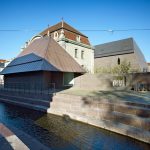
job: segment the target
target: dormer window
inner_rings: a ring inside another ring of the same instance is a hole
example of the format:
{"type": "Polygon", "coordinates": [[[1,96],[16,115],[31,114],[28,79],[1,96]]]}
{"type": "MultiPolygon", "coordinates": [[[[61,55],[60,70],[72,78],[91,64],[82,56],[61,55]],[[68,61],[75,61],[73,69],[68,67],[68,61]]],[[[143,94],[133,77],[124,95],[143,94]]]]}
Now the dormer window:
{"type": "Polygon", "coordinates": [[[54,32],[54,39],[57,40],[58,38],[58,32],[54,32]]]}
{"type": "Polygon", "coordinates": [[[76,37],[76,41],[79,42],[80,42],[80,37],[81,39],[80,35],[77,35],[76,37]]]}

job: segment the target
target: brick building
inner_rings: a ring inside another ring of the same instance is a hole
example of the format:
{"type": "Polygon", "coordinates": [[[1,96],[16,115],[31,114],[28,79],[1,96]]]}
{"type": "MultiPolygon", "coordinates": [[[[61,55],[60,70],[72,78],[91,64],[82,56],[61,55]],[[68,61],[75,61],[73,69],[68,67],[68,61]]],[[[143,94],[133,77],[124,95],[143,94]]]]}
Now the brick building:
{"type": "Polygon", "coordinates": [[[148,71],[148,66],[145,59],[143,54],[139,47],[137,45],[133,38],[127,38],[129,39],[125,39],[116,41],[103,44],[97,45],[95,47],[95,51],[94,55],[95,59],[95,69],[102,68],[112,68],[117,65],[119,65],[122,61],[126,61],[130,63],[133,71],[146,72],[148,71]]]}

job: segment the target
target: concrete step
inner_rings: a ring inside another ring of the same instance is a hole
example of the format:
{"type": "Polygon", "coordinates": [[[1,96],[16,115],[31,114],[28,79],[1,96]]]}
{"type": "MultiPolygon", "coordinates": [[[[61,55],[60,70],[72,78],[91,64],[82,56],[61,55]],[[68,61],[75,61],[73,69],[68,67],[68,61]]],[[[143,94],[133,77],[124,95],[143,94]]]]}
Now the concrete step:
{"type": "Polygon", "coordinates": [[[9,99],[13,101],[15,101],[27,103],[32,104],[45,106],[49,107],[50,105],[50,101],[40,100],[41,99],[36,99],[24,97],[14,96],[10,95],[12,96],[8,95],[0,94],[0,98],[9,99]]]}
{"type": "Polygon", "coordinates": [[[92,110],[94,107],[94,110],[91,111],[98,111],[96,110],[100,111],[104,110],[108,112],[113,112],[113,111],[117,112],[121,112],[122,113],[134,115],[139,117],[148,118],[150,117],[150,109],[143,107],[135,106],[131,106],[124,104],[121,105],[117,103],[107,103],[99,102],[95,101],[97,102],[92,102],[88,104],[88,101],[87,103],[79,102],[81,103],[74,101],[67,101],[67,102],[57,97],[54,97],[53,100],[52,104],[51,102],[51,107],[58,109],[62,107],[68,109],[76,110],[81,109],[89,109],[89,111],[92,106],[92,110]]]}
{"type": "Polygon", "coordinates": [[[31,109],[37,110],[45,112],[47,112],[48,107],[39,105],[31,104],[23,102],[15,101],[8,99],[0,98],[0,101],[3,102],[12,104],[24,107],[31,109]]]}

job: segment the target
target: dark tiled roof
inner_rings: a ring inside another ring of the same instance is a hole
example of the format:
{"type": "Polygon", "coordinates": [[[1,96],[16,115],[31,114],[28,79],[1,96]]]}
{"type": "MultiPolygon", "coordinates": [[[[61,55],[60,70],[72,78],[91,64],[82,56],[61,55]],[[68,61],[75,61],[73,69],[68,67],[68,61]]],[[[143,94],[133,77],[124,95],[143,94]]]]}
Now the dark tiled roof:
{"type": "Polygon", "coordinates": [[[47,37],[36,39],[26,48],[20,53],[18,57],[11,62],[1,73],[2,74],[6,74],[23,72],[38,71],[42,70],[45,71],[53,71],[70,72],[74,72],[83,73],[85,72],[82,68],[61,46],[52,38],[47,36],[47,37]]]}
{"type": "Polygon", "coordinates": [[[102,44],[98,45],[95,46],[94,56],[95,58],[104,57],[116,55],[120,55],[129,53],[133,53],[134,51],[134,46],[133,39],[131,38],[127,38],[129,39],[125,39],[112,42],[102,44]]]}

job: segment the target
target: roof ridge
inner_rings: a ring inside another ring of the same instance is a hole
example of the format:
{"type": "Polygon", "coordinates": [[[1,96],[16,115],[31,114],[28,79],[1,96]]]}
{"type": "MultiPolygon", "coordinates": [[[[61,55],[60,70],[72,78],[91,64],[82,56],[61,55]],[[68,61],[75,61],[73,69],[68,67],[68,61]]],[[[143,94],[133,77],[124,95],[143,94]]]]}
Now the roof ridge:
{"type": "MultiPolygon", "coordinates": [[[[45,58],[47,54],[49,45],[50,40],[50,36],[46,36],[48,37],[48,43],[45,49],[45,53],[43,57],[45,59],[43,60],[47,60],[45,58]]],[[[41,67],[41,69],[44,63],[44,61],[42,61],[41,67]]]]}

